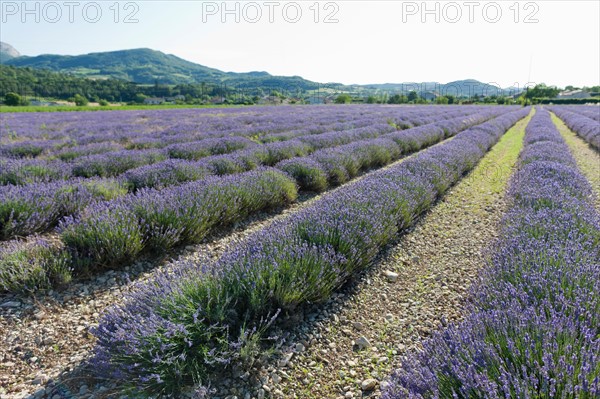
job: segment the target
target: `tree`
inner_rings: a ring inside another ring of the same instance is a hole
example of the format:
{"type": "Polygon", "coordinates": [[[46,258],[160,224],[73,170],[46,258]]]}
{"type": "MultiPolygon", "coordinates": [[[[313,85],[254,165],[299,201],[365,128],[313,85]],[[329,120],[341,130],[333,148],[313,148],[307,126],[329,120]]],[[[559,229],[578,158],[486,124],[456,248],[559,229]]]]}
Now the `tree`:
{"type": "Polygon", "coordinates": [[[109,104],[109,102],[103,99],[102,99],[98,101],[98,104],[101,106],[108,106],[109,104]]]}
{"type": "Polygon", "coordinates": [[[532,88],[526,88],[525,97],[526,99],[531,100],[535,98],[553,98],[557,96],[560,90],[553,86],[547,86],[543,83],[541,83],[532,88]]]}
{"type": "Polygon", "coordinates": [[[406,96],[398,94],[395,94],[391,96],[388,101],[389,104],[403,104],[407,102],[408,100],[406,96]]]}
{"type": "Polygon", "coordinates": [[[506,103],[506,98],[501,96],[496,99],[497,104],[502,105],[506,103]]]}
{"type": "Polygon", "coordinates": [[[418,99],[418,96],[416,92],[414,91],[410,91],[408,94],[407,98],[409,102],[413,102],[418,99]]]}
{"type": "Polygon", "coordinates": [[[12,106],[16,106],[21,105],[22,101],[22,99],[20,95],[16,93],[12,92],[10,92],[5,95],[5,98],[4,103],[7,105],[12,106]]]}
{"type": "Polygon", "coordinates": [[[347,104],[351,102],[352,100],[351,96],[349,94],[345,93],[344,94],[340,94],[335,100],[335,103],[338,104],[347,104]]]}
{"type": "Polygon", "coordinates": [[[88,105],[89,102],[87,98],[79,94],[75,94],[72,100],[76,105],[77,106],[84,106],[88,105]]]}
{"type": "Polygon", "coordinates": [[[134,103],[139,104],[143,104],[145,99],[147,98],[147,96],[141,93],[136,93],[134,97],[134,103]]]}
{"type": "Polygon", "coordinates": [[[456,99],[454,95],[452,95],[446,94],[445,96],[448,100],[448,104],[454,104],[456,101],[456,99]]]}
{"type": "Polygon", "coordinates": [[[440,96],[436,98],[435,101],[436,104],[440,104],[447,105],[449,102],[448,98],[444,96],[440,96]]]}
{"type": "Polygon", "coordinates": [[[373,104],[377,103],[377,101],[376,97],[371,95],[370,97],[369,95],[366,101],[368,104],[373,104]]]}

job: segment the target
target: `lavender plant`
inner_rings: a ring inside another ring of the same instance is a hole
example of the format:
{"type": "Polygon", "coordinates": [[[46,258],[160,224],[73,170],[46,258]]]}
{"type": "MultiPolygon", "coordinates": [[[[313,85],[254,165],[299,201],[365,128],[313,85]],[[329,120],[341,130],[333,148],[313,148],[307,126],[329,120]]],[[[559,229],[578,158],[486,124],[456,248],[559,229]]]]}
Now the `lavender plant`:
{"type": "Polygon", "coordinates": [[[247,215],[258,211],[288,204],[296,199],[297,193],[295,183],[280,172],[272,169],[261,169],[248,173],[222,178],[214,177],[164,190],[142,190],[135,195],[127,199],[127,205],[138,218],[145,238],[145,245],[152,250],[164,250],[180,244],[200,242],[216,225],[224,225],[244,219],[247,215]]]}
{"type": "Polygon", "coordinates": [[[285,172],[295,179],[297,183],[302,190],[318,192],[322,192],[328,187],[327,176],[325,171],[319,163],[308,157],[300,157],[282,161],[276,164],[275,167],[285,172]]]}
{"type": "Polygon", "coordinates": [[[72,166],[72,172],[74,176],[87,177],[99,176],[102,177],[112,177],[117,176],[128,170],[133,168],[158,162],[166,159],[168,155],[158,150],[124,150],[120,151],[79,157],[74,160],[72,166]]]}
{"type": "Polygon", "coordinates": [[[69,215],[60,221],[59,229],[60,237],[73,258],[73,262],[76,273],[83,273],[90,269],[114,267],[122,263],[128,262],[135,258],[142,251],[144,243],[142,229],[135,214],[120,200],[96,203],[86,208],[82,214],[74,217],[69,215]]]}

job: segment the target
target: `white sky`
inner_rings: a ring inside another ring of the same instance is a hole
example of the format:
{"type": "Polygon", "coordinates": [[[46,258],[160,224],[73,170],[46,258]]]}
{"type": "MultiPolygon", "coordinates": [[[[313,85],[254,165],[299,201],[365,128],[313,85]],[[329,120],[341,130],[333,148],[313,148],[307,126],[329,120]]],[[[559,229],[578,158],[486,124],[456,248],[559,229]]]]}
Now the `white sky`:
{"type": "Polygon", "coordinates": [[[0,40],[7,42],[27,56],[45,53],[72,54],[146,47],[172,54],[197,63],[227,71],[265,71],[277,75],[298,75],[318,82],[369,83],[438,81],[443,83],[469,78],[496,83],[503,87],[543,82],[564,87],[569,84],[577,86],[600,84],[600,1],[426,1],[268,1],[119,1],[27,1],[25,11],[22,1],[0,0],[1,21],[0,40]],[[325,23],[324,18],[334,10],[337,22],[325,23]],[[124,23],[125,16],[134,11],[137,22],[124,23]],[[293,24],[298,8],[303,15],[293,24]],[[526,17],[532,13],[532,23],[525,23],[526,17]],[[318,21],[314,21],[315,9],[319,9],[318,21]],[[433,12],[424,15],[425,7],[433,12]],[[233,12],[225,15],[225,7],[233,12]],[[120,11],[116,22],[115,9],[120,11]],[[263,12],[259,19],[256,9],[263,12]]]}

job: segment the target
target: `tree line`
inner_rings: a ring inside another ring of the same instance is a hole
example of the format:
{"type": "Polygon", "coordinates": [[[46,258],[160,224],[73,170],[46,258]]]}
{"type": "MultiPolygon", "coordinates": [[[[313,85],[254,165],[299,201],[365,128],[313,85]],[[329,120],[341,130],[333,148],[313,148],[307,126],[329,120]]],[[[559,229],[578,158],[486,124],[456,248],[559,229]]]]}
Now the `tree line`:
{"type": "Polygon", "coordinates": [[[183,96],[186,102],[206,102],[212,98],[219,97],[225,102],[243,103],[251,102],[264,93],[260,90],[242,90],[222,84],[208,83],[169,85],[156,83],[152,85],[139,84],[117,79],[91,79],[47,70],[0,65],[0,97],[5,99],[8,93],[14,101],[14,94],[18,95],[22,100],[29,98],[50,98],[60,100],[86,99],[95,102],[120,102],[143,103],[145,98],[152,97],[170,97],[183,96]]]}

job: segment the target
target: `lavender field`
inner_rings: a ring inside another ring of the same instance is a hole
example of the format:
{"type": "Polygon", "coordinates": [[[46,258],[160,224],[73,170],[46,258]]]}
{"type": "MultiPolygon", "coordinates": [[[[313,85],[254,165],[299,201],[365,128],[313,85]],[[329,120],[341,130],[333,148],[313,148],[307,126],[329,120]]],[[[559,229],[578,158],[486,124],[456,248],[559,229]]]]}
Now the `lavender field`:
{"type": "Polygon", "coordinates": [[[600,130],[598,106],[433,106],[331,105],[56,113],[3,114],[0,146],[0,397],[27,398],[173,397],[214,398],[594,398],[600,397],[600,215],[596,199],[600,191],[590,176],[599,171],[600,130]],[[419,246],[452,254],[435,272],[418,272],[439,261],[416,255],[403,238],[414,244],[419,229],[435,229],[446,225],[419,246]],[[562,119],[586,155],[571,151],[550,116],[562,119]],[[373,299],[369,306],[384,309],[378,322],[367,307],[345,316],[360,295],[373,299]],[[455,247],[454,231],[468,219],[460,235],[483,239],[471,248],[455,247]],[[448,202],[477,204],[457,213],[453,208],[430,220],[448,202]],[[469,262],[469,270],[452,268],[453,260],[469,262]],[[395,303],[406,291],[413,296],[401,305],[395,303]],[[593,165],[580,171],[583,155],[593,165]],[[441,294],[426,287],[439,282],[441,294]],[[466,182],[472,187],[457,198],[466,182]],[[435,295],[431,306],[422,297],[435,295]]]}

